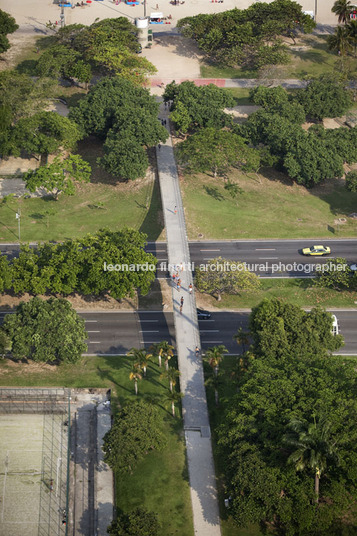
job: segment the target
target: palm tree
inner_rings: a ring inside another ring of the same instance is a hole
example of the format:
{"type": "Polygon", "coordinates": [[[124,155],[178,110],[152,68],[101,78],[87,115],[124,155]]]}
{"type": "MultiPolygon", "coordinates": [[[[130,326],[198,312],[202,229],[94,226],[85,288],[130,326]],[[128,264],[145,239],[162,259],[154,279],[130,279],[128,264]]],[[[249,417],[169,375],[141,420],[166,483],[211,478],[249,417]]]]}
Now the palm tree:
{"type": "Polygon", "coordinates": [[[161,360],[163,357],[165,364],[166,370],[168,370],[169,360],[173,357],[174,353],[173,354],[174,347],[167,342],[169,341],[161,341],[161,342],[155,345],[155,350],[158,354],[159,361],[159,365],[161,368],[161,360]]]}
{"type": "Polygon", "coordinates": [[[329,461],[337,460],[336,447],[336,442],[331,439],[331,425],[326,419],[322,418],[317,422],[314,415],[314,423],[309,423],[296,419],[291,420],[288,426],[288,431],[284,437],[285,444],[295,449],[290,455],[287,462],[294,465],[297,471],[308,469],[314,470],[316,503],[319,503],[319,485],[321,476],[326,469],[329,461]]]}
{"type": "Polygon", "coordinates": [[[351,39],[349,35],[348,31],[346,27],[338,27],[335,29],[335,33],[329,36],[327,41],[329,50],[335,50],[339,52],[341,56],[345,56],[351,49],[351,39]]]}
{"type": "Polygon", "coordinates": [[[137,396],[138,392],[138,380],[141,380],[142,378],[141,371],[142,370],[134,365],[129,375],[129,379],[134,382],[135,393],[137,396]]]}
{"type": "Polygon", "coordinates": [[[160,368],[162,364],[161,362],[160,345],[160,343],[153,343],[150,347],[150,351],[153,356],[158,356],[159,366],[160,368]]]}
{"type": "Polygon", "coordinates": [[[233,337],[233,338],[237,343],[238,345],[242,345],[243,349],[243,353],[245,353],[245,346],[249,344],[249,332],[245,332],[241,326],[237,331],[233,337]]]}
{"type": "Polygon", "coordinates": [[[205,354],[205,356],[213,370],[216,376],[218,375],[219,365],[223,358],[223,354],[228,352],[228,351],[224,345],[219,345],[208,349],[205,354]]]}
{"type": "Polygon", "coordinates": [[[346,24],[350,19],[350,14],[352,10],[352,6],[350,1],[348,0],[336,0],[331,10],[334,13],[338,16],[338,23],[341,24],[341,23],[346,24]]]}
{"type": "Polygon", "coordinates": [[[357,20],[351,20],[346,26],[347,38],[354,50],[354,56],[356,56],[357,40],[357,20]]]}
{"type": "Polygon", "coordinates": [[[216,374],[212,374],[206,383],[208,386],[212,386],[214,390],[215,396],[215,404],[217,408],[219,405],[219,394],[218,390],[222,385],[222,379],[221,374],[217,375],[216,374]]]}
{"type": "MultiPolygon", "coordinates": [[[[243,373],[247,372],[249,367],[254,359],[255,359],[255,357],[253,353],[249,351],[248,351],[243,354],[237,359],[235,367],[233,371],[231,372],[231,376],[234,380],[238,382],[243,373]]],[[[238,391],[238,387],[237,385],[237,389],[238,391]]]]}
{"type": "Polygon", "coordinates": [[[165,398],[165,403],[171,407],[172,416],[175,417],[175,404],[177,403],[182,399],[183,395],[180,393],[176,391],[170,391],[166,393],[165,398]]]}
{"type": "Polygon", "coordinates": [[[165,379],[166,377],[169,381],[170,391],[172,392],[177,382],[177,380],[181,373],[176,369],[172,367],[171,367],[166,370],[160,375],[160,378],[165,379]]]}
{"type": "Polygon", "coordinates": [[[147,353],[145,349],[140,350],[135,348],[131,348],[129,352],[126,354],[129,356],[133,356],[134,358],[134,365],[135,367],[143,370],[143,374],[145,378],[146,376],[146,371],[148,362],[152,356],[151,354],[147,353]]]}

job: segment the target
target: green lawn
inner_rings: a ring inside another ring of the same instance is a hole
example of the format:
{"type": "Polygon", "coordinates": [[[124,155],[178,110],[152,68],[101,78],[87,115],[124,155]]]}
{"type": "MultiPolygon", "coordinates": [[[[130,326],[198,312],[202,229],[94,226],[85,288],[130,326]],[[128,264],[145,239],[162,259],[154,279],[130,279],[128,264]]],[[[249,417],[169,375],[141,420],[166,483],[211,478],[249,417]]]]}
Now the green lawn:
{"type": "MultiPolygon", "coordinates": [[[[181,418],[173,419],[166,409],[162,408],[168,444],[164,451],[158,453],[152,452],[142,461],[132,475],[116,475],[116,506],[126,512],[140,505],[157,513],[162,526],[161,536],[193,536],[193,528],[189,487],[181,418]]],[[[87,388],[111,388],[115,404],[122,404],[135,399],[133,383],[128,380],[132,361],[125,357],[91,357],[82,359],[80,364],[55,366],[23,363],[18,364],[7,360],[0,360],[0,384],[4,386],[33,386],[87,388]]],[[[146,379],[139,382],[139,397],[147,395],[163,396],[168,390],[167,382],[159,378],[162,371],[155,362],[149,365],[146,379]]]]}
{"type": "MultiPolygon", "coordinates": [[[[302,35],[297,41],[295,46],[290,39],[288,43],[291,62],[287,65],[277,66],[277,75],[275,78],[303,78],[309,76],[316,76],[328,72],[336,71],[336,63],[339,59],[336,53],[328,50],[326,35],[302,35]]],[[[202,62],[200,68],[202,78],[259,78],[259,70],[246,70],[239,68],[234,68],[206,63],[202,62]]],[[[347,60],[349,70],[354,74],[357,70],[357,59],[350,56],[347,60]]]]}
{"type": "Polygon", "coordinates": [[[125,225],[146,232],[152,241],[159,237],[163,229],[161,222],[161,201],[159,189],[156,182],[147,179],[143,181],[138,180],[133,183],[116,185],[102,183],[84,184],[77,188],[77,193],[73,196],[60,196],[58,202],[49,198],[12,199],[0,205],[0,240],[10,242],[18,241],[18,223],[15,216],[17,211],[21,210],[21,241],[62,240],[69,238],[75,238],[88,233],[93,233],[104,227],[108,227],[112,230],[118,230],[125,225]]]}
{"type": "Polygon", "coordinates": [[[199,239],[237,239],[270,238],[278,239],[291,238],[326,238],[353,237],[357,236],[357,221],[347,216],[356,211],[357,201],[357,194],[348,192],[341,181],[331,180],[310,190],[298,185],[281,173],[268,169],[260,175],[251,174],[248,176],[234,169],[230,174],[230,180],[239,184],[243,192],[234,200],[224,188],[224,179],[219,177],[215,178],[206,174],[186,175],[181,182],[189,238],[194,240],[199,239]],[[339,218],[346,218],[347,222],[343,224],[338,223],[339,218]]]}
{"type": "Polygon", "coordinates": [[[274,279],[261,279],[261,289],[257,291],[250,291],[242,292],[241,295],[223,295],[222,300],[218,301],[213,297],[205,295],[205,306],[212,307],[216,307],[220,309],[250,308],[257,305],[265,298],[271,299],[277,298],[300,307],[307,307],[319,305],[323,307],[356,307],[357,301],[357,291],[338,291],[324,288],[320,288],[313,286],[312,280],[307,278],[301,279],[290,278],[274,279]]]}

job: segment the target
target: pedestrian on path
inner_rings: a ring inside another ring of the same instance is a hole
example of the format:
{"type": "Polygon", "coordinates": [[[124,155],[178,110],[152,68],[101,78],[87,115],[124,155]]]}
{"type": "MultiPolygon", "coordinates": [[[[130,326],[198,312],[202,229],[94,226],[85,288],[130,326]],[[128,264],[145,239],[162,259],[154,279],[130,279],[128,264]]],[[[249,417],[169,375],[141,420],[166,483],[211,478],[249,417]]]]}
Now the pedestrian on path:
{"type": "Polygon", "coordinates": [[[189,287],[189,294],[192,294],[193,288],[192,284],[190,284],[189,287]]]}
{"type": "Polygon", "coordinates": [[[175,204],[174,211],[175,216],[177,213],[177,207],[175,204]]]}
{"type": "Polygon", "coordinates": [[[180,301],[181,307],[182,307],[184,303],[184,299],[182,296],[180,301]]]}
{"type": "Polygon", "coordinates": [[[177,282],[177,290],[180,290],[181,286],[181,279],[178,279],[177,282]]]}
{"type": "Polygon", "coordinates": [[[200,351],[198,347],[199,346],[196,346],[195,353],[196,357],[199,357],[200,353],[200,351]]]}
{"type": "Polygon", "coordinates": [[[180,270],[183,271],[184,267],[182,261],[180,264],[180,270]]]}
{"type": "Polygon", "coordinates": [[[159,151],[161,148],[161,144],[159,142],[158,147],[159,151]]]}
{"type": "Polygon", "coordinates": [[[176,273],[173,273],[172,276],[173,282],[175,285],[176,273]]]}

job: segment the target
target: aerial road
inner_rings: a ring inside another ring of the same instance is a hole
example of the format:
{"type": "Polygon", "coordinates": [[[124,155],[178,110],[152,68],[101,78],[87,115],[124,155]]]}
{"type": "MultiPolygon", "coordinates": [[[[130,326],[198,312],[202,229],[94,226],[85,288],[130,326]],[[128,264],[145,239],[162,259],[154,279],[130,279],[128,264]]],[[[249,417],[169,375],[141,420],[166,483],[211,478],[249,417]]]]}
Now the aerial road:
{"type": "MultiPolygon", "coordinates": [[[[192,267],[197,267],[201,264],[207,264],[211,259],[218,257],[247,263],[249,269],[263,277],[304,277],[313,275],[312,265],[324,263],[333,258],[340,257],[345,258],[348,263],[357,263],[357,239],[300,239],[298,240],[251,240],[203,241],[189,242],[192,267]],[[304,256],[301,249],[319,244],[329,246],[332,254],[325,256],[304,256]]],[[[167,265],[168,261],[166,242],[148,242],[146,251],[153,253],[158,260],[158,277],[168,277],[167,265]]],[[[18,255],[19,244],[0,244],[0,253],[13,257],[18,255]]],[[[108,263],[112,262],[108,258],[108,263]]]]}

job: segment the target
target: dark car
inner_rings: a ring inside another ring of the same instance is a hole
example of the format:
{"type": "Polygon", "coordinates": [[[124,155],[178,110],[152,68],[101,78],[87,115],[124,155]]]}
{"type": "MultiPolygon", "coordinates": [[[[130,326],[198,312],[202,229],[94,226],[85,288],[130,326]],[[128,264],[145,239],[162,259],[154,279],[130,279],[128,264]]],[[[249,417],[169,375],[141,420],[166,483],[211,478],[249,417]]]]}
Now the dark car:
{"type": "Polygon", "coordinates": [[[205,310],[198,308],[197,309],[197,314],[198,320],[207,320],[211,318],[211,313],[205,310]]]}

